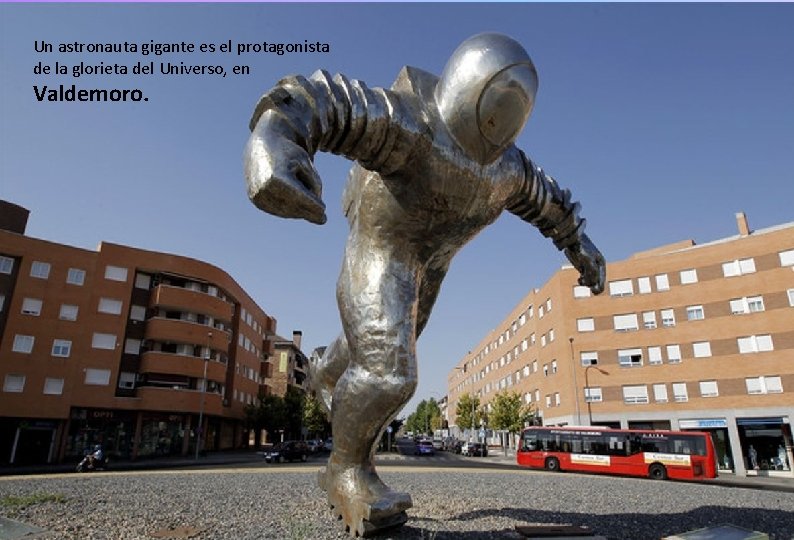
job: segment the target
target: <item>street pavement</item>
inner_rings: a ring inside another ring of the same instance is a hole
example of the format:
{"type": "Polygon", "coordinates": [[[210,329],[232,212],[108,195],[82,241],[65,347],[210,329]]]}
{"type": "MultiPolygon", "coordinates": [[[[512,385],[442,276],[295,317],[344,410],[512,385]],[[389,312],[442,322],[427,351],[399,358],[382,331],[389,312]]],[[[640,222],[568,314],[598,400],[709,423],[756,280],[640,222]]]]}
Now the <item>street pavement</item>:
{"type": "MultiPolygon", "coordinates": [[[[433,456],[417,456],[406,453],[377,453],[375,457],[375,465],[394,466],[481,469],[517,468],[514,451],[492,448],[487,457],[466,457],[447,452],[438,452],[433,456]]],[[[185,457],[165,457],[153,459],[130,461],[115,461],[110,463],[109,470],[114,471],[155,470],[190,468],[210,468],[234,466],[279,466],[277,465],[266,465],[261,452],[248,450],[242,451],[211,452],[194,460],[193,456],[185,457]]],[[[718,478],[701,482],[724,486],[794,493],[794,478],[760,476],[756,477],[743,477],[728,473],[721,473],[718,478]]],[[[0,476],[69,473],[74,472],[76,463],[0,467],[0,476]]],[[[322,464],[327,458],[327,454],[311,456],[309,464],[313,465],[322,464]]]]}

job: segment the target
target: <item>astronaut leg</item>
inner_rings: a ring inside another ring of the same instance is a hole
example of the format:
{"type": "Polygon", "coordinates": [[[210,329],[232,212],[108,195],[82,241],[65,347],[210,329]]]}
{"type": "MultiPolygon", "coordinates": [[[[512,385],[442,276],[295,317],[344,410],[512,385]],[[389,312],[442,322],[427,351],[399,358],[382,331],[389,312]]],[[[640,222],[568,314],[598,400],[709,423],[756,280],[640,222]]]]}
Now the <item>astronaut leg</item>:
{"type": "Polygon", "coordinates": [[[373,463],[375,446],[385,428],[412,396],[417,384],[417,371],[415,354],[415,333],[417,297],[417,270],[385,253],[373,258],[373,246],[356,246],[354,241],[351,249],[350,243],[338,290],[338,298],[351,359],[334,390],[331,415],[334,447],[326,469],[320,473],[319,480],[337,517],[343,520],[351,535],[367,536],[383,529],[400,525],[408,519],[405,510],[412,506],[410,495],[393,491],[379,479],[373,463]]]}
{"type": "Polygon", "coordinates": [[[314,391],[320,403],[330,417],[333,393],[337,382],[347,368],[349,361],[349,353],[346,336],[342,332],[327,348],[321,357],[312,357],[309,362],[308,371],[308,377],[309,385],[314,391]]]}

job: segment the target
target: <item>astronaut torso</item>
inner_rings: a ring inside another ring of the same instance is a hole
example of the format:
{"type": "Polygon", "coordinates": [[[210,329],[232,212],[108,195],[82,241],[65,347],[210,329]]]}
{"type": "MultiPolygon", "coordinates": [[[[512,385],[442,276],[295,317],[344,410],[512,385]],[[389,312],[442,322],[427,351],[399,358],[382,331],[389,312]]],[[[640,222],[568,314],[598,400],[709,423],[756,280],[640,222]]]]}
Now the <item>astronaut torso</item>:
{"type": "Polygon", "coordinates": [[[453,254],[484,227],[496,220],[525,172],[519,151],[510,145],[499,158],[486,165],[481,165],[466,154],[453,140],[439,115],[433,95],[438,77],[418,69],[408,67],[403,69],[391,90],[390,98],[401,102],[394,110],[396,115],[411,115],[409,123],[419,127],[420,136],[400,130],[401,118],[394,118],[392,124],[399,130],[398,137],[414,137],[409,154],[398,165],[389,167],[393,172],[382,174],[367,170],[357,162],[351,170],[343,199],[343,207],[354,233],[372,236],[373,241],[384,240],[384,247],[398,242],[402,250],[413,250],[413,254],[423,259],[435,256],[441,251],[453,254]]]}

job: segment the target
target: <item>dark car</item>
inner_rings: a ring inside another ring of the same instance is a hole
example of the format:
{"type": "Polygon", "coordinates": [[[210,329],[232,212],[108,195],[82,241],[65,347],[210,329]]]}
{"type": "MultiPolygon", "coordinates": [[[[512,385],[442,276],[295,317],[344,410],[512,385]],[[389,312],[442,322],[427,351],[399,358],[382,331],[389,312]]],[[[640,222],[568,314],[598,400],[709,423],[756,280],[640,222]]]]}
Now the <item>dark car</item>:
{"type": "Polygon", "coordinates": [[[428,440],[421,440],[416,443],[414,455],[435,455],[435,450],[432,441],[428,440]]]}
{"type": "Polygon", "coordinates": [[[299,460],[303,462],[307,461],[309,453],[309,449],[306,443],[302,441],[287,441],[277,444],[271,449],[265,453],[265,460],[269,463],[274,462],[283,463],[287,461],[297,461],[299,460]]]}
{"type": "Polygon", "coordinates": [[[461,453],[465,456],[473,457],[475,456],[482,457],[486,457],[488,454],[487,447],[484,443],[476,442],[468,442],[463,445],[461,453]]]}

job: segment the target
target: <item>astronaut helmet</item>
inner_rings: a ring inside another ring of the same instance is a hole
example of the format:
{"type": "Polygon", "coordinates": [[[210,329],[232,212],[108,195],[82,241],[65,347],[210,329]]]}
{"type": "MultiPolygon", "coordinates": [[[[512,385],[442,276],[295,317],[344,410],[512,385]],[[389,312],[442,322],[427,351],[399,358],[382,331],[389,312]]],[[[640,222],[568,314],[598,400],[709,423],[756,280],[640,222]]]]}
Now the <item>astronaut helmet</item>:
{"type": "Polygon", "coordinates": [[[472,158],[484,165],[493,161],[515,140],[525,124],[533,108],[538,85],[537,73],[529,55],[519,43],[506,35],[495,33],[482,33],[467,39],[456,49],[447,63],[435,88],[435,99],[440,115],[453,139],[472,158]]]}

